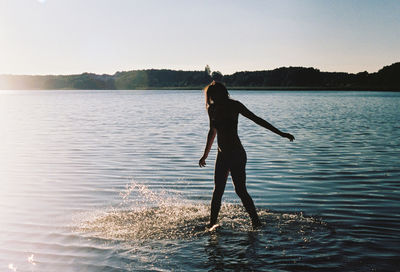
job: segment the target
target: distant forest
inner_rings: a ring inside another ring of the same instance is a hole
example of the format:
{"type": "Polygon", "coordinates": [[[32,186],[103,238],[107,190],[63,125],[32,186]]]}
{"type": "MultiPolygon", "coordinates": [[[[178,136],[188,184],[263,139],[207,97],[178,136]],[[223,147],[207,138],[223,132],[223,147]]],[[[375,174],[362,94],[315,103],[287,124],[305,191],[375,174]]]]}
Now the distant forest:
{"type": "Polygon", "coordinates": [[[113,75],[86,73],[74,75],[0,75],[0,89],[7,90],[19,89],[23,90],[40,89],[54,90],[65,89],[85,89],[92,90],[105,89],[109,90],[118,89],[126,90],[137,89],[198,89],[202,88],[213,80],[224,82],[229,89],[281,89],[294,90],[298,89],[323,90],[379,90],[400,91],[400,62],[384,67],[375,73],[361,72],[356,74],[341,72],[322,72],[316,68],[293,67],[283,67],[272,70],[236,72],[230,75],[224,75],[217,71],[211,72],[208,64],[203,71],[188,71],[161,69],[135,70],[131,71],[117,72],[113,75]]]}

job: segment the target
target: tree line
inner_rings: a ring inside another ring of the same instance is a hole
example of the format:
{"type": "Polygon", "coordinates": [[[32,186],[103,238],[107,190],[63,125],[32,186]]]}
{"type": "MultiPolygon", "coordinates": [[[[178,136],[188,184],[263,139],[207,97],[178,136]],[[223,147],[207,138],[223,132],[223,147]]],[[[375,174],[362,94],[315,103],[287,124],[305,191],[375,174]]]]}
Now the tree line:
{"type": "Polygon", "coordinates": [[[322,72],[316,68],[294,67],[283,67],[272,70],[256,71],[246,71],[238,72],[228,75],[224,75],[217,71],[211,72],[209,65],[205,67],[204,71],[187,71],[163,69],[153,69],[118,72],[112,75],[87,73],[75,75],[0,75],[0,89],[22,89],[26,90],[33,89],[89,89],[93,90],[102,89],[106,90],[121,89],[164,89],[168,88],[187,89],[200,89],[214,80],[224,82],[228,88],[245,89],[304,89],[371,90],[385,90],[400,91],[400,62],[384,67],[375,73],[362,72],[358,73],[332,72],[322,72]]]}

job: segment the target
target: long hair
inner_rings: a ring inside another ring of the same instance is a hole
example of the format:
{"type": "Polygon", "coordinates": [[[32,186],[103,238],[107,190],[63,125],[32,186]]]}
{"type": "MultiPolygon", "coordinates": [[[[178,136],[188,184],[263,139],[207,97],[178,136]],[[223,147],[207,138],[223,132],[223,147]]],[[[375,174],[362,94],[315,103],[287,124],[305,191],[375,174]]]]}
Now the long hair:
{"type": "Polygon", "coordinates": [[[207,108],[212,104],[223,102],[229,99],[229,95],[228,91],[225,86],[221,83],[220,82],[212,81],[210,84],[205,87],[204,92],[205,92],[206,108],[207,108]]]}

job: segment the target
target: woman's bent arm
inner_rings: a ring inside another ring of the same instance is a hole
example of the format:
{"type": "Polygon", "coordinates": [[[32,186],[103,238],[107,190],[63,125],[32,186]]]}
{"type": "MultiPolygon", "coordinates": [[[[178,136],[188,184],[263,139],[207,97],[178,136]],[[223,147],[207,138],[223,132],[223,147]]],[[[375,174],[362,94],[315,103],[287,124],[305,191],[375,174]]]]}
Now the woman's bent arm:
{"type": "Polygon", "coordinates": [[[206,161],[206,157],[207,158],[210,151],[215,138],[217,131],[215,130],[217,129],[212,127],[212,129],[211,127],[208,133],[207,140],[207,141],[203,156],[202,157],[199,161],[199,165],[200,167],[204,167],[206,164],[205,159],[206,161]]]}

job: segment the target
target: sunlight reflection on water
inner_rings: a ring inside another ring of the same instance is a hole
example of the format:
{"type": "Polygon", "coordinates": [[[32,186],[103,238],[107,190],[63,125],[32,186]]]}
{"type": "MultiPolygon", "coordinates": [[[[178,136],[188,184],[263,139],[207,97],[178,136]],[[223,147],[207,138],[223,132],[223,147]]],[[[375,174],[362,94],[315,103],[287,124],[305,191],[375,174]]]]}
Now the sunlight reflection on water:
{"type": "Polygon", "coordinates": [[[221,227],[213,232],[205,232],[212,187],[214,147],[208,160],[208,167],[199,170],[197,163],[204,147],[208,124],[202,92],[196,91],[0,91],[0,267],[9,271],[45,271],[218,270],[321,270],[339,271],[394,270],[398,268],[400,217],[397,210],[400,205],[398,155],[400,151],[400,93],[350,92],[272,92],[232,91],[230,95],[276,126],[295,135],[297,141],[290,143],[256,126],[244,118],[239,120],[239,133],[248,155],[247,173],[249,190],[265,224],[261,230],[251,231],[249,219],[229,181],[223,200],[224,204],[220,219],[221,227]]]}

